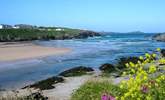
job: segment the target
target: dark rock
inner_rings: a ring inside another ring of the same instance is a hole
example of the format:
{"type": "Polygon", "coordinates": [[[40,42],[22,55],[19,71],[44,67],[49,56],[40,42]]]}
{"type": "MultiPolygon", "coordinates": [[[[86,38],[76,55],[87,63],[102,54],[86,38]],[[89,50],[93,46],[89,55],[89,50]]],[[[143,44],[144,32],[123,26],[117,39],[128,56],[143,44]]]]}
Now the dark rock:
{"type": "Polygon", "coordinates": [[[48,100],[48,97],[44,97],[41,93],[37,92],[35,93],[33,93],[26,97],[25,100],[48,100]]]}
{"type": "Polygon", "coordinates": [[[101,34],[97,32],[89,31],[81,31],[78,36],[75,36],[75,38],[86,38],[96,36],[101,36],[101,34]]]}
{"type": "Polygon", "coordinates": [[[119,59],[117,65],[115,66],[119,69],[123,69],[126,68],[125,64],[131,62],[135,63],[135,64],[139,61],[141,60],[137,57],[123,57],[119,59]]]}
{"type": "Polygon", "coordinates": [[[160,33],[158,34],[157,34],[153,36],[153,40],[155,40],[165,42],[165,33],[160,33]]]}
{"type": "Polygon", "coordinates": [[[55,87],[51,85],[61,82],[62,82],[65,80],[61,77],[52,77],[50,78],[49,78],[45,80],[40,81],[34,84],[24,87],[23,90],[25,88],[29,88],[27,87],[32,88],[39,88],[40,90],[44,90],[56,88],[55,87]]]}
{"type": "Polygon", "coordinates": [[[161,49],[161,54],[164,58],[165,56],[165,49],[161,49]]]}
{"type": "Polygon", "coordinates": [[[99,67],[100,70],[104,72],[112,72],[116,70],[114,66],[112,64],[106,63],[99,67]]]}
{"type": "Polygon", "coordinates": [[[59,74],[59,76],[69,77],[72,76],[80,76],[86,74],[88,72],[95,71],[91,68],[89,67],[79,66],[81,67],[76,67],[65,71],[59,74]]]}

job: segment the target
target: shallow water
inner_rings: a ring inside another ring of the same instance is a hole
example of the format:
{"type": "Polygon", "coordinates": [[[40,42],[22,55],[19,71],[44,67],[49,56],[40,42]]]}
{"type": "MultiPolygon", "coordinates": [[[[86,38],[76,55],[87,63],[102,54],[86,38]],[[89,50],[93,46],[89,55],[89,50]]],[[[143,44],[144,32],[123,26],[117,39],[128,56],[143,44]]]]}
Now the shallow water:
{"type": "Polygon", "coordinates": [[[63,55],[57,56],[53,56],[53,55],[48,57],[35,59],[21,61],[6,63],[0,63],[0,84],[1,88],[6,89],[10,89],[21,88],[21,87],[34,82],[40,80],[56,75],[62,71],[70,68],[82,65],[85,66],[89,66],[94,68],[97,69],[101,64],[106,63],[114,63],[116,62],[118,58],[125,56],[137,56],[142,55],[147,52],[153,52],[157,47],[164,48],[165,48],[165,42],[160,42],[154,41],[150,38],[155,34],[151,34],[148,33],[144,34],[112,34],[106,35],[99,37],[95,37],[86,39],[64,40],[39,41],[35,41],[34,43],[41,45],[53,47],[61,47],[70,48],[73,50],[71,53],[63,55]]]}

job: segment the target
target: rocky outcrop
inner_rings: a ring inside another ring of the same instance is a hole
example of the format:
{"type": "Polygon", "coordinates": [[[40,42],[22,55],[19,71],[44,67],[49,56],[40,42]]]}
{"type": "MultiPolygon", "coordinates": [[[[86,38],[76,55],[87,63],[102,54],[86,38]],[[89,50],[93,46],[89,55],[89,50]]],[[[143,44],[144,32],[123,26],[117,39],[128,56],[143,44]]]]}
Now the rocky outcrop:
{"type": "Polygon", "coordinates": [[[116,67],[111,64],[107,63],[106,63],[102,65],[98,68],[103,72],[112,72],[116,70],[115,68],[116,67]]]}
{"type": "Polygon", "coordinates": [[[68,70],[66,70],[58,75],[61,76],[68,77],[75,76],[80,76],[86,74],[88,72],[90,72],[95,71],[93,69],[89,67],[80,66],[78,67],[72,68],[68,70]]]}
{"type": "Polygon", "coordinates": [[[41,90],[46,90],[56,88],[52,85],[58,83],[65,81],[64,80],[62,77],[56,76],[54,77],[53,77],[40,81],[35,83],[31,85],[26,86],[22,89],[27,88],[37,88],[41,90]]]}
{"type": "Polygon", "coordinates": [[[161,49],[161,54],[164,58],[165,56],[165,49],[161,49]]]}
{"type": "MultiPolygon", "coordinates": [[[[36,92],[37,93],[33,93],[28,96],[24,98],[23,99],[23,100],[48,100],[48,97],[45,97],[42,93],[36,92]]],[[[22,100],[22,99],[21,99],[21,100],[22,100]]]]}
{"type": "Polygon", "coordinates": [[[85,38],[97,36],[101,36],[101,34],[97,32],[91,31],[81,31],[78,36],[75,36],[75,38],[85,38]]]}
{"type": "Polygon", "coordinates": [[[165,42],[165,33],[160,33],[162,34],[157,34],[153,36],[153,40],[160,41],[161,41],[165,42]]]}
{"type": "Polygon", "coordinates": [[[123,57],[119,59],[117,65],[116,63],[116,67],[119,69],[123,69],[127,67],[126,66],[125,64],[131,62],[135,63],[135,65],[138,61],[142,61],[137,57],[123,57]]]}

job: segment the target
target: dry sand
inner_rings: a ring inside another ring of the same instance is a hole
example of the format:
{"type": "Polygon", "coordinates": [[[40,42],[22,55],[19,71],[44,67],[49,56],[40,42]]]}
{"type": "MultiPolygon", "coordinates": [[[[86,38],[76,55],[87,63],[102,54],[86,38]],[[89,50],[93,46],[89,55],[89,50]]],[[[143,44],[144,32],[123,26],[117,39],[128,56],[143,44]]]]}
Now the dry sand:
{"type": "Polygon", "coordinates": [[[46,90],[43,91],[43,94],[49,98],[49,100],[70,100],[72,93],[75,91],[82,85],[91,78],[92,78],[92,75],[84,75],[86,76],[73,77],[69,77],[65,79],[65,83],[63,83],[55,84],[55,88],[54,89],[46,90]]]}
{"type": "Polygon", "coordinates": [[[7,44],[9,43],[4,44],[0,43],[0,60],[1,62],[6,61],[12,61],[26,59],[35,58],[48,56],[53,55],[57,55],[66,53],[72,50],[69,49],[67,48],[62,48],[46,47],[37,45],[30,43],[17,43],[7,44]]]}
{"type": "MultiPolygon", "coordinates": [[[[55,84],[55,88],[53,89],[48,90],[44,90],[42,91],[43,95],[49,98],[48,100],[70,100],[72,93],[77,89],[83,84],[87,81],[91,79],[94,76],[92,75],[83,75],[85,76],[73,77],[67,77],[66,76],[65,81],[66,82],[62,83],[55,84]]],[[[0,97],[8,98],[11,97],[15,97],[16,92],[18,97],[27,96],[31,94],[32,93],[34,93],[40,90],[36,89],[32,89],[32,88],[30,89],[21,89],[13,91],[0,91],[0,97]]]]}

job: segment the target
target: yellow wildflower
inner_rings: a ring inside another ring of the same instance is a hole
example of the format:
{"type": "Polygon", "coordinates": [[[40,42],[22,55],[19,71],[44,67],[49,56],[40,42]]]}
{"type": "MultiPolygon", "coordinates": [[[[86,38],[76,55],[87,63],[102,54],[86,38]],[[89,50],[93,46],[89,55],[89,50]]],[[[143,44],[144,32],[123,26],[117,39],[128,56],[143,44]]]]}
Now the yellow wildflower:
{"type": "Polygon", "coordinates": [[[149,73],[153,73],[157,70],[156,69],[155,65],[151,65],[149,69],[149,73]]]}
{"type": "Polygon", "coordinates": [[[157,48],[157,51],[160,52],[162,50],[159,48],[157,48]]]}

